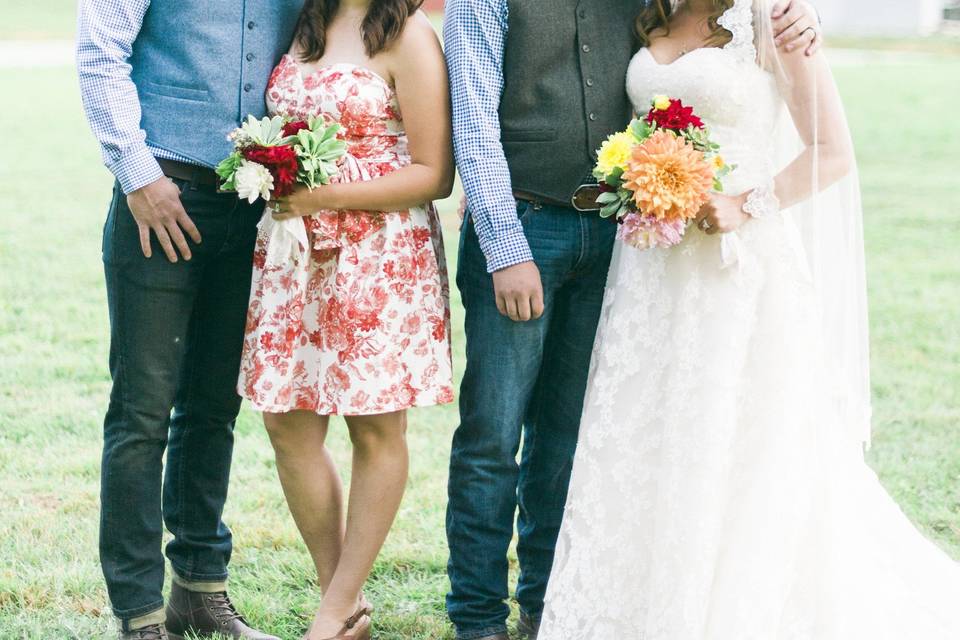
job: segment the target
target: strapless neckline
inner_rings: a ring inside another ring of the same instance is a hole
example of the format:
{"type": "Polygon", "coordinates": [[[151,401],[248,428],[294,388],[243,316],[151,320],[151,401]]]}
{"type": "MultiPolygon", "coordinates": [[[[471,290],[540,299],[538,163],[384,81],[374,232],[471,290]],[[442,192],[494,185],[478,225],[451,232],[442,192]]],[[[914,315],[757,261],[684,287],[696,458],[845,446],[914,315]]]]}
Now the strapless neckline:
{"type": "Polygon", "coordinates": [[[282,62],[293,65],[297,70],[300,77],[305,80],[308,78],[322,76],[330,72],[340,69],[348,69],[357,72],[381,83],[390,93],[395,94],[395,88],[388,80],[378,73],[365,66],[355,63],[345,62],[331,63],[314,67],[308,67],[298,62],[294,56],[288,53],[283,55],[282,62]]]}
{"type": "Polygon", "coordinates": [[[696,54],[703,52],[708,52],[712,51],[723,52],[726,50],[721,47],[699,47],[688,52],[669,62],[660,62],[653,54],[649,47],[645,47],[641,50],[646,53],[651,62],[657,67],[668,68],[674,66],[696,54]]]}

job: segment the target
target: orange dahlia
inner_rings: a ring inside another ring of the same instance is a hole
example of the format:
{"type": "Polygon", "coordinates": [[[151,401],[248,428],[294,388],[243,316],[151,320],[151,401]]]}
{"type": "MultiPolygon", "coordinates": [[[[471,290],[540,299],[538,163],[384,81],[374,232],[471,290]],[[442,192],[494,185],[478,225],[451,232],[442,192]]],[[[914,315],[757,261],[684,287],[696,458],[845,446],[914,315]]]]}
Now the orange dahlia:
{"type": "Polygon", "coordinates": [[[661,220],[689,220],[695,218],[701,207],[708,201],[714,178],[714,171],[702,153],[695,149],[682,138],[661,130],[654,133],[648,140],[634,148],[627,170],[623,173],[624,187],[632,192],[638,210],[661,220]]]}

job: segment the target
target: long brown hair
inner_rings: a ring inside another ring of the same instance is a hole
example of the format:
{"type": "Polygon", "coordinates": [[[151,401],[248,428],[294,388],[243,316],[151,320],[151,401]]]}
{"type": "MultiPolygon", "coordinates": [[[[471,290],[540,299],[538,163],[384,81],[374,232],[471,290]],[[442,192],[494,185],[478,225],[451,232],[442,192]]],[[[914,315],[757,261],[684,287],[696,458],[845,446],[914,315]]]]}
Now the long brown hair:
{"type": "MultiPolygon", "coordinates": [[[[422,6],[423,0],[371,0],[369,8],[361,27],[366,53],[371,58],[389,47],[400,35],[408,18],[422,6]]],[[[340,7],[340,0],[307,0],[299,17],[295,37],[303,62],[316,62],[324,55],[326,44],[326,30],[340,7]]]]}
{"type": "MultiPolygon", "coordinates": [[[[670,30],[670,18],[673,13],[671,0],[655,0],[646,4],[636,19],[635,26],[639,42],[642,48],[650,45],[652,33],[661,28],[668,37],[670,30]]],[[[732,34],[718,24],[719,18],[734,5],[734,0],[713,0],[711,13],[708,19],[708,26],[712,35],[707,41],[707,46],[723,46],[731,40],[732,34]]]]}

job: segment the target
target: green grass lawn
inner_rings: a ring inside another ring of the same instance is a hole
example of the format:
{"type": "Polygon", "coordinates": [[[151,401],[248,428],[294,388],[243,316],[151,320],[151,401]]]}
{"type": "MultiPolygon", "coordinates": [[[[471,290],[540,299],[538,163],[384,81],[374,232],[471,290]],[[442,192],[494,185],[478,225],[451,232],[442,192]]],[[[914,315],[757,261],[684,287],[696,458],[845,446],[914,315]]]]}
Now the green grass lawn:
{"type": "Polygon", "coordinates": [[[7,39],[71,39],[75,31],[75,21],[77,0],[0,0],[0,15],[4,16],[0,24],[0,40],[7,39]]]}
{"type": "MultiPolygon", "coordinates": [[[[109,637],[112,628],[96,555],[100,426],[109,384],[106,368],[107,322],[99,254],[100,233],[111,184],[82,116],[73,71],[65,69],[0,70],[0,86],[15,88],[0,115],[4,151],[0,159],[0,481],[0,640],[109,637]]],[[[960,98],[960,57],[893,60],[837,71],[856,136],[865,195],[872,313],[877,434],[870,462],[911,517],[956,557],[960,557],[960,287],[960,197],[957,174],[960,138],[953,116],[960,98]]],[[[448,407],[415,412],[411,426],[412,473],[406,503],[370,582],[369,594],[378,606],[376,621],[378,640],[452,638],[443,611],[445,550],[443,521],[447,454],[457,412],[448,407]]],[[[245,410],[239,422],[232,494],[226,517],[235,532],[233,595],[254,621],[287,638],[298,638],[319,597],[306,554],[286,510],[276,478],[270,448],[256,415],[245,410]]],[[[334,428],[333,449],[346,466],[349,452],[342,428],[334,428]]],[[[462,367],[461,314],[455,292],[456,362],[462,367]]],[[[447,244],[453,258],[456,236],[450,231],[447,244]]]]}

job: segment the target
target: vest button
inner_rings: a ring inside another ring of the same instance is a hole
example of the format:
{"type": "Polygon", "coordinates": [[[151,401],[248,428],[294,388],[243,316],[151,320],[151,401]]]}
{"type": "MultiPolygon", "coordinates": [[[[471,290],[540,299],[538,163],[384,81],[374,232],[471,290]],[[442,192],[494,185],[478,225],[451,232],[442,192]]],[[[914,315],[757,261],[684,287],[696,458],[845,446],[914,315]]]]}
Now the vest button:
{"type": "Polygon", "coordinates": [[[590,46],[587,44],[583,44],[581,48],[584,53],[589,53],[591,50],[590,46]]]}
{"type": "Polygon", "coordinates": [[[587,18],[586,17],[586,13],[585,9],[580,9],[578,14],[581,19],[587,18]]]}
{"type": "Polygon", "coordinates": [[[245,84],[243,88],[245,92],[249,92],[251,91],[253,87],[252,84],[248,83],[246,84],[245,84]]]}
{"type": "Polygon", "coordinates": [[[254,21],[251,21],[247,23],[247,28],[251,30],[255,28],[256,24],[254,21]]]}
{"type": "Polygon", "coordinates": [[[245,55],[247,61],[252,61],[255,59],[255,55],[252,53],[247,53],[246,56],[245,55]]]}
{"type": "Polygon", "coordinates": [[[587,78],[585,82],[588,87],[593,87],[594,85],[594,80],[591,78],[587,78]]]}
{"type": "Polygon", "coordinates": [[[597,119],[597,115],[594,113],[590,113],[588,117],[589,117],[589,120],[594,121],[598,120],[597,119]]]}

